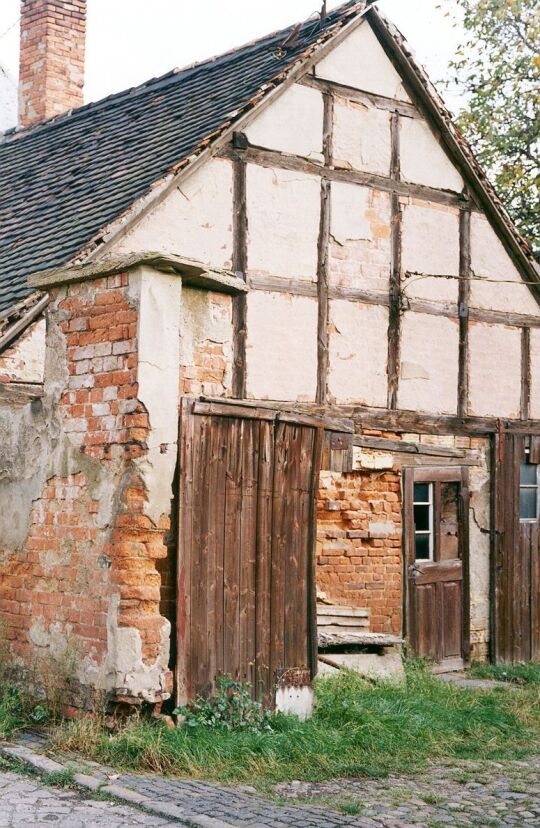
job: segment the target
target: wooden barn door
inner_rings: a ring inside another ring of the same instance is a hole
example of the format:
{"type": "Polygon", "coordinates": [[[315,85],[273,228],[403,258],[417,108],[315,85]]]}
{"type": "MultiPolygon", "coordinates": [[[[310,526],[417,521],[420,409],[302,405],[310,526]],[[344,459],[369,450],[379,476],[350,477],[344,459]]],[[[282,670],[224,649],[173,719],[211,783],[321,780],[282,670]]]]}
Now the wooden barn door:
{"type": "Polygon", "coordinates": [[[184,400],[181,417],[180,488],[177,697],[180,704],[200,694],[212,692],[216,675],[229,673],[234,679],[252,682],[254,696],[271,700],[276,674],[285,668],[299,668],[313,675],[316,670],[316,649],[314,557],[315,508],[323,432],[306,417],[298,419],[269,410],[184,400]]]}
{"type": "Polygon", "coordinates": [[[469,646],[468,533],[468,469],[456,467],[452,468],[407,468],[405,475],[405,529],[407,605],[406,619],[408,640],[415,655],[430,658],[443,669],[460,669],[468,655],[469,646]]]}
{"type": "Polygon", "coordinates": [[[540,660],[540,483],[540,437],[508,433],[502,433],[498,437],[496,480],[497,512],[497,536],[495,578],[495,606],[496,642],[495,655],[497,660],[511,662],[540,660]]]}

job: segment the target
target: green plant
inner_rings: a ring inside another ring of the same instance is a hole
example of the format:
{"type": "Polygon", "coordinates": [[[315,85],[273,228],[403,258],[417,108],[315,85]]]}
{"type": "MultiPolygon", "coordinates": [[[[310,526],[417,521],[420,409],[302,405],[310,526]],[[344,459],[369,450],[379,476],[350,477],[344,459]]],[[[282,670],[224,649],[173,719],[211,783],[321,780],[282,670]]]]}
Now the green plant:
{"type": "Polygon", "coordinates": [[[72,768],[67,768],[57,771],[53,771],[43,775],[42,780],[46,785],[57,787],[70,788],[75,786],[74,778],[76,771],[72,768]]]}
{"type": "Polygon", "coordinates": [[[207,698],[199,697],[188,705],[176,708],[173,713],[184,717],[185,726],[225,729],[230,731],[269,732],[273,730],[272,724],[275,716],[260,703],[251,697],[251,685],[233,680],[228,674],[217,676],[216,681],[217,690],[216,694],[207,698]]]}
{"type": "Polygon", "coordinates": [[[488,679],[524,685],[540,685],[540,663],[529,663],[507,664],[502,663],[493,665],[479,662],[474,662],[471,668],[471,676],[482,679],[488,679]]]}

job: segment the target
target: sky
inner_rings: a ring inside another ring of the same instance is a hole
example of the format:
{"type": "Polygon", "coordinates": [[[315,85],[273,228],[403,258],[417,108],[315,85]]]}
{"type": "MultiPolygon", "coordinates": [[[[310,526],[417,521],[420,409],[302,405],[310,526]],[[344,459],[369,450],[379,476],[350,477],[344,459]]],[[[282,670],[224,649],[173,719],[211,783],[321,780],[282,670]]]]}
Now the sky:
{"type": "MultiPolygon", "coordinates": [[[[221,53],[253,39],[306,18],[321,8],[319,0],[203,0],[195,3],[187,0],[88,0],[88,19],[86,85],[85,93],[86,101],[96,100],[114,92],[136,85],[168,71],[221,53]]],[[[438,7],[438,0],[379,0],[379,7],[401,30],[435,82],[445,77],[447,64],[459,41],[459,32],[438,7]]],[[[19,11],[21,0],[0,0],[0,62],[15,79],[18,72],[19,11]]],[[[449,105],[455,109],[459,99],[450,95],[449,105]]],[[[341,3],[330,0],[327,7],[332,8],[341,3]]]]}

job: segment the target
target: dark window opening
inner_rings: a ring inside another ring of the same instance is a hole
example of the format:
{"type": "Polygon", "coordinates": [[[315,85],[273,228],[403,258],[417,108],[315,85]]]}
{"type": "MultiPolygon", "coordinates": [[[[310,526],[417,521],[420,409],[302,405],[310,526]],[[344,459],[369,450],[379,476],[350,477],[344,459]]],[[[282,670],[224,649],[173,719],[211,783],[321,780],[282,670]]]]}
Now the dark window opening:
{"type": "Polygon", "coordinates": [[[538,509],[539,503],[538,490],[539,486],[538,477],[538,472],[539,466],[536,464],[522,463],[520,467],[520,520],[525,521],[534,521],[538,520],[538,509]]]}

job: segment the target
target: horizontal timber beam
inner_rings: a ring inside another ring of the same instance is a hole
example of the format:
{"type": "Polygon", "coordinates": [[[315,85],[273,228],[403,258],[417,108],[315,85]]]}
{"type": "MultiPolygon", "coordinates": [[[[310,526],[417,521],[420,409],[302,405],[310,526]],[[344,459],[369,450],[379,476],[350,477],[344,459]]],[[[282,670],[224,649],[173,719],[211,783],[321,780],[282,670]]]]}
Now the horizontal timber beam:
{"type": "Polygon", "coordinates": [[[407,198],[416,198],[420,200],[457,208],[461,207],[468,203],[465,197],[460,194],[416,184],[394,180],[390,177],[354,170],[333,168],[300,157],[262,148],[252,147],[245,149],[240,149],[229,146],[219,152],[218,156],[234,160],[240,160],[266,167],[306,173],[323,177],[330,181],[336,181],[348,183],[354,183],[407,198]]]}
{"type": "Polygon", "coordinates": [[[345,85],[330,81],[324,80],[312,75],[306,75],[300,82],[301,84],[318,90],[324,93],[331,93],[339,97],[366,105],[371,104],[377,108],[392,112],[396,112],[405,117],[420,117],[420,114],[414,105],[370,92],[353,88],[345,85]]]}

